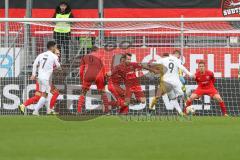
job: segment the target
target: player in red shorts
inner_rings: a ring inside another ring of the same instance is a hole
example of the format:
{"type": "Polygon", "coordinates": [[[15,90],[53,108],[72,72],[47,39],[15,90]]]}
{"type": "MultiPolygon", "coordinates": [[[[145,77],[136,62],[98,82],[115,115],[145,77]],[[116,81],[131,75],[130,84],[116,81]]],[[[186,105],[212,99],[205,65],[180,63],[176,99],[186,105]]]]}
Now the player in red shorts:
{"type": "Polygon", "coordinates": [[[186,113],[186,108],[191,105],[194,100],[199,98],[203,96],[204,95],[208,95],[212,98],[218,101],[219,105],[221,108],[222,113],[224,116],[228,116],[226,111],[226,107],[224,102],[217,90],[214,86],[215,80],[214,73],[211,71],[205,69],[205,63],[202,61],[198,63],[198,70],[195,75],[195,79],[198,85],[197,89],[194,91],[190,97],[186,102],[186,106],[184,110],[186,113]]]}
{"type": "MultiPolygon", "coordinates": [[[[36,104],[39,100],[40,99],[42,94],[39,90],[39,85],[37,81],[36,82],[36,88],[34,96],[28,99],[22,104],[21,104],[18,106],[19,110],[23,113],[25,112],[25,108],[32,104],[36,104]]],[[[52,97],[50,103],[50,109],[47,110],[47,114],[53,114],[55,113],[54,108],[54,106],[56,102],[59,95],[59,92],[57,88],[53,85],[51,87],[51,92],[53,96],[52,97]]]]}
{"type": "Polygon", "coordinates": [[[108,100],[107,96],[105,92],[105,69],[103,63],[101,59],[93,55],[89,54],[90,55],[86,55],[81,59],[80,66],[80,77],[82,84],[82,89],[78,102],[78,107],[77,111],[78,113],[82,113],[82,108],[85,103],[85,97],[87,92],[92,84],[93,83],[95,83],[99,92],[100,92],[104,107],[106,113],[107,111],[108,113],[108,100]]]}
{"type": "Polygon", "coordinates": [[[124,82],[124,74],[123,76],[119,70],[121,69],[121,65],[125,63],[125,57],[121,57],[120,60],[120,64],[113,67],[112,72],[110,72],[109,71],[108,76],[110,76],[108,80],[108,90],[113,94],[116,99],[116,101],[112,101],[108,103],[112,106],[120,106],[120,110],[119,113],[122,113],[127,114],[128,112],[128,106],[124,105],[125,89],[122,88],[120,84],[124,82]]]}
{"type": "Polygon", "coordinates": [[[126,58],[125,63],[120,65],[119,67],[119,71],[117,71],[123,75],[123,76],[126,89],[125,96],[125,105],[129,105],[132,94],[134,94],[137,101],[138,102],[145,103],[146,101],[146,99],[142,89],[138,78],[136,75],[136,71],[144,69],[150,70],[150,71],[154,72],[156,71],[152,69],[139,63],[133,62],[131,62],[131,56],[133,56],[129,53],[122,56],[125,58],[126,58]]]}

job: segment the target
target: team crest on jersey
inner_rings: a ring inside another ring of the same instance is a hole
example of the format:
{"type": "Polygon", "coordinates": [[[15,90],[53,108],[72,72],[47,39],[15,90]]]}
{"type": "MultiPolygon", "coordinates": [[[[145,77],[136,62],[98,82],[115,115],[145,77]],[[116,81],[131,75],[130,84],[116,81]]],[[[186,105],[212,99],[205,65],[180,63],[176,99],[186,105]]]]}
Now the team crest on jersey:
{"type": "Polygon", "coordinates": [[[222,3],[222,12],[223,16],[228,17],[238,17],[240,14],[240,0],[223,0],[222,3]]]}

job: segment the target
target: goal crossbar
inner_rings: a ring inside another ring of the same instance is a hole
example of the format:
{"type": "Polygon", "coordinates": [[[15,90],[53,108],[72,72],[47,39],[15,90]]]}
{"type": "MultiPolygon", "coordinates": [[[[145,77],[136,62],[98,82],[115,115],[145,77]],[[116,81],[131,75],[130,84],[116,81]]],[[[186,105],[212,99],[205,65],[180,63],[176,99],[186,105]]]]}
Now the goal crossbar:
{"type": "Polygon", "coordinates": [[[207,18],[0,18],[0,22],[215,22],[224,21],[228,22],[235,21],[240,21],[240,17],[209,17],[207,18]]]}

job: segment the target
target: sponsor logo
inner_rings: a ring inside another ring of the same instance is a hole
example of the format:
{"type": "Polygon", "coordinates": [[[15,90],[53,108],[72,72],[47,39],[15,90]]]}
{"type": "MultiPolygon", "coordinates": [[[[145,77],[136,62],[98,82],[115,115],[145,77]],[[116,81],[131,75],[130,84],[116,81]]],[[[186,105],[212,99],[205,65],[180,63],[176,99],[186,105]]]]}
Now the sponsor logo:
{"type": "Polygon", "coordinates": [[[21,49],[19,48],[12,49],[6,48],[0,48],[0,77],[18,77],[20,73],[21,64],[20,59],[21,54],[20,53],[21,49]]]}
{"type": "MultiPolygon", "coordinates": [[[[28,98],[32,96],[33,96],[33,92],[35,87],[35,84],[30,84],[23,88],[21,84],[16,84],[23,82],[23,80],[17,79],[12,78],[5,81],[6,82],[5,86],[2,87],[3,92],[0,105],[0,109],[12,110],[17,109],[17,107],[20,103],[24,101],[24,97],[28,98]],[[17,80],[17,82],[15,83],[11,83],[12,80],[17,80]]],[[[68,92],[66,94],[64,99],[64,95],[60,95],[58,98],[59,103],[55,104],[59,107],[58,105],[61,105],[61,102],[66,101],[66,109],[70,110],[76,107],[76,105],[75,105],[78,100],[79,95],[74,94],[76,90],[80,90],[81,89],[81,85],[68,85],[67,88],[68,92]]],[[[85,107],[86,105],[86,110],[92,110],[101,109],[101,96],[99,95],[95,95],[97,94],[93,92],[97,89],[96,85],[92,85],[91,88],[90,92],[87,94],[86,98],[85,107]]],[[[146,93],[147,102],[144,104],[139,104],[131,105],[128,107],[132,110],[141,110],[148,106],[149,104],[152,100],[155,93],[156,86],[154,85],[142,84],[141,87],[147,94],[146,93]]],[[[209,107],[205,107],[205,109],[209,110],[210,97],[209,96],[205,96],[202,103],[193,105],[195,108],[201,110],[203,105],[205,104],[209,107]]],[[[162,96],[164,105],[160,106],[164,108],[167,110],[174,110],[173,106],[169,103],[169,99],[167,95],[166,94],[162,96]]],[[[188,85],[187,84],[186,89],[189,93],[197,87],[197,85],[188,85]]],[[[107,91],[108,99],[114,99],[114,98],[109,91],[107,91]]],[[[29,106],[28,105],[28,109],[34,109],[34,104],[29,106]]],[[[56,87],[63,89],[63,91],[65,86],[60,85],[56,87]]]]}
{"type": "MultiPolygon", "coordinates": [[[[213,71],[215,77],[220,78],[231,78],[238,77],[238,72],[240,61],[240,48],[184,48],[183,52],[184,57],[183,58],[184,62],[184,66],[189,69],[190,73],[195,73],[198,66],[198,62],[202,60],[206,61],[207,69],[213,71]]],[[[147,64],[152,61],[156,61],[161,58],[161,54],[166,53],[170,53],[177,49],[172,47],[167,48],[161,47],[163,48],[158,48],[141,48],[136,50],[135,48],[127,49],[124,50],[119,48],[109,52],[105,52],[101,49],[96,53],[97,57],[101,57],[102,60],[105,65],[105,70],[111,70],[111,65],[113,60],[108,55],[116,55],[120,53],[132,53],[132,57],[131,62],[139,62],[147,64]]],[[[144,75],[148,74],[148,71],[143,71],[144,75]]]]}
{"type": "Polygon", "coordinates": [[[240,0],[223,0],[222,5],[222,12],[223,16],[234,17],[238,17],[240,13],[240,0]]]}

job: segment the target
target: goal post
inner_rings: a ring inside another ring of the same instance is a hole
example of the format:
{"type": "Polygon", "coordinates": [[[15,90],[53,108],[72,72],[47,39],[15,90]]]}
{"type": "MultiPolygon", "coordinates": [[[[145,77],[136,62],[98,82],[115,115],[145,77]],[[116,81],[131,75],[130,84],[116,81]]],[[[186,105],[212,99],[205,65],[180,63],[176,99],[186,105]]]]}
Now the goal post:
{"type": "MultiPolygon", "coordinates": [[[[197,64],[200,60],[204,60],[208,69],[214,72],[216,79],[215,85],[226,104],[229,115],[235,116],[239,115],[240,89],[239,81],[240,45],[240,18],[235,17],[231,18],[224,18],[221,17],[217,18],[75,18],[71,19],[43,18],[0,18],[0,86],[1,90],[0,115],[11,114],[20,114],[17,107],[22,103],[35,94],[35,82],[29,79],[32,69],[32,64],[37,55],[46,51],[46,43],[50,40],[56,40],[61,53],[61,62],[63,66],[63,72],[54,73],[53,82],[55,86],[59,91],[58,99],[55,106],[56,110],[64,114],[69,114],[76,113],[77,103],[81,88],[81,84],[79,76],[79,70],[80,60],[84,55],[91,54],[101,58],[105,66],[106,71],[110,71],[112,67],[119,64],[120,54],[132,53],[132,61],[147,64],[153,62],[162,57],[164,53],[171,53],[176,50],[182,52],[182,62],[191,73],[195,73],[197,68],[197,64]],[[69,27],[70,32],[55,33],[58,26],[58,31],[69,27]],[[8,22],[8,33],[5,33],[5,22],[8,22]],[[96,52],[91,52],[94,47],[98,48],[96,52]],[[8,34],[8,42],[4,37],[8,34]],[[99,37],[101,30],[104,35],[99,37]]],[[[144,104],[139,103],[129,105],[130,110],[129,114],[146,115],[148,112],[148,107],[154,96],[158,83],[158,77],[145,70],[137,70],[136,74],[139,80],[146,99],[144,104]]],[[[202,98],[193,102],[193,106],[196,110],[196,115],[201,115],[218,116],[222,114],[219,105],[208,96],[202,98]]],[[[86,97],[85,106],[87,113],[94,115],[102,114],[102,102],[94,84],[86,97]]],[[[159,101],[156,106],[156,115],[178,115],[173,106],[169,103],[169,97],[165,94],[159,101]]],[[[189,96],[196,87],[196,82],[188,78],[184,75],[186,82],[186,96],[189,96]]],[[[105,86],[109,101],[117,100],[105,86]]],[[[30,115],[35,104],[31,104],[26,111],[26,115],[30,115]]],[[[117,114],[119,110],[117,106],[110,113],[117,114]]],[[[41,110],[41,114],[46,114],[46,106],[41,110]]],[[[185,102],[181,102],[182,107],[185,102]]]]}

